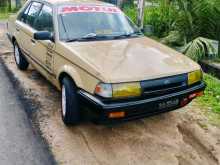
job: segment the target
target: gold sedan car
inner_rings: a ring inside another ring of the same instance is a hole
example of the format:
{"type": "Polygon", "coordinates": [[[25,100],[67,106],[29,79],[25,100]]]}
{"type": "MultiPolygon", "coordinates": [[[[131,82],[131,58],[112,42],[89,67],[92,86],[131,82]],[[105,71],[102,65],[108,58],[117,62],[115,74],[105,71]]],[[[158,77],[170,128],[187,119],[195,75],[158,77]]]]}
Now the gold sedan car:
{"type": "Polygon", "coordinates": [[[185,56],[149,38],[145,37],[139,29],[134,24],[120,9],[113,5],[99,1],[87,0],[29,0],[17,14],[10,17],[8,23],[8,36],[14,47],[14,53],[16,64],[20,70],[26,70],[30,63],[44,76],[60,90],[62,91],[62,108],[61,115],[65,124],[78,124],[81,118],[81,106],[88,106],[94,121],[104,122],[127,121],[177,109],[186,105],[193,99],[203,94],[205,88],[205,84],[202,80],[202,72],[200,66],[185,56]]]}

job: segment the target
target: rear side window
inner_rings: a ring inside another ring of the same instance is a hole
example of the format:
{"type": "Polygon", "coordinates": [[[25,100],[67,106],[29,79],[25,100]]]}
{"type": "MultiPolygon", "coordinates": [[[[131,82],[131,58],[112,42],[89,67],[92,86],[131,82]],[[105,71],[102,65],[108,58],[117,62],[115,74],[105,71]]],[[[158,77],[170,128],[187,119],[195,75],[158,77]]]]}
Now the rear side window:
{"type": "Polygon", "coordinates": [[[35,20],[33,28],[39,31],[46,31],[53,32],[53,23],[52,8],[46,5],[44,5],[39,15],[35,20]]]}
{"type": "Polygon", "coordinates": [[[42,4],[37,2],[33,2],[30,7],[28,13],[24,22],[32,27],[33,27],[34,22],[35,20],[38,16],[42,6],[42,4]]]}
{"type": "Polygon", "coordinates": [[[31,5],[31,3],[19,14],[18,19],[19,20],[23,22],[25,22],[27,15],[31,5]]]}

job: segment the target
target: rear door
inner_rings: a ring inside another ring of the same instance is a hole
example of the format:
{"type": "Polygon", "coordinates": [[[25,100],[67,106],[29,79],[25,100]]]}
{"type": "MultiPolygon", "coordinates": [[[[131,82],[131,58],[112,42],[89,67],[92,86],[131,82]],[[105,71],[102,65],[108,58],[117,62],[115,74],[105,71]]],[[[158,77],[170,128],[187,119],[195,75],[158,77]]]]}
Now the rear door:
{"type": "Polygon", "coordinates": [[[42,4],[38,2],[32,2],[23,10],[25,11],[21,12],[16,21],[16,39],[21,49],[26,55],[30,56],[30,47],[33,34],[34,31],[32,27],[34,22],[34,21],[40,12],[41,8],[42,8],[42,4]]]}

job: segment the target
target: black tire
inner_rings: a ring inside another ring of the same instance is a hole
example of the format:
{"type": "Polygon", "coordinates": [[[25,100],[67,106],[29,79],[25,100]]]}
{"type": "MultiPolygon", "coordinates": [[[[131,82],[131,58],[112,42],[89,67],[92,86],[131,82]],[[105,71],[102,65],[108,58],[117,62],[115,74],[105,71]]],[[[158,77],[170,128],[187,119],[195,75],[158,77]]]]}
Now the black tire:
{"type": "Polygon", "coordinates": [[[64,77],[62,80],[62,89],[61,106],[61,111],[62,119],[65,125],[77,125],[80,121],[80,111],[78,99],[77,94],[77,89],[74,83],[71,78],[67,77],[64,77]],[[65,93],[65,99],[64,96],[64,91],[65,93]]]}
{"type": "Polygon", "coordinates": [[[13,45],[14,47],[14,56],[17,67],[21,70],[27,70],[27,69],[29,65],[28,61],[26,60],[19,47],[16,41],[15,41],[13,45]],[[16,54],[17,52],[17,56],[16,54]]]}

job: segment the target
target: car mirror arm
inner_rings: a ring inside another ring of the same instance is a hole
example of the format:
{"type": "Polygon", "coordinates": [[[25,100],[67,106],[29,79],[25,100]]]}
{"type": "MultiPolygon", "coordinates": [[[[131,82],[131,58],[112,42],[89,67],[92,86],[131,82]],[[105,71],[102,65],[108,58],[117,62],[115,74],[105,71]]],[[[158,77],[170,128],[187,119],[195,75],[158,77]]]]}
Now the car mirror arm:
{"type": "Polygon", "coordinates": [[[55,37],[54,33],[51,33],[51,37],[50,41],[53,42],[55,42],[55,37]]]}

